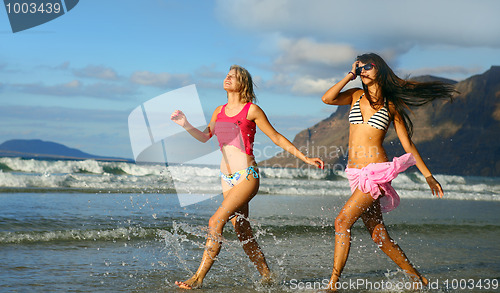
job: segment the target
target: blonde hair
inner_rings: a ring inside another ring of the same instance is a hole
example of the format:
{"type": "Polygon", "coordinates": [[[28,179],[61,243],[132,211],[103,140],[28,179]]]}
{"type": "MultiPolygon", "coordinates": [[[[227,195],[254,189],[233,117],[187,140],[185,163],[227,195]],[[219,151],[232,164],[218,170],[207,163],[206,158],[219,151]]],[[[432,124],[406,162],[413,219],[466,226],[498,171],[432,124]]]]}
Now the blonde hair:
{"type": "Polygon", "coordinates": [[[236,77],[238,80],[240,87],[240,94],[242,99],[246,102],[255,102],[256,100],[256,96],[254,92],[253,87],[254,84],[250,73],[244,68],[238,65],[233,65],[230,67],[230,71],[234,69],[236,72],[236,77]]]}

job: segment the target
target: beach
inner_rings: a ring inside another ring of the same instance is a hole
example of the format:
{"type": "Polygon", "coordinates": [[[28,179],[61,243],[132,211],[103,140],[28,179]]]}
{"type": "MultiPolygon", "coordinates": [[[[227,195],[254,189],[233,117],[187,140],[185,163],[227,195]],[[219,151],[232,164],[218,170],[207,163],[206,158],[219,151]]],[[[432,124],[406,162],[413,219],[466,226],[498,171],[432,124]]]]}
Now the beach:
{"type": "MultiPolygon", "coordinates": [[[[17,158],[0,158],[0,189],[0,292],[182,292],[174,284],[175,280],[186,281],[198,267],[205,241],[208,220],[223,198],[219,194],[206,201],[181,207],[175,189],[182,185],[171,176],[166,176],[166,166],[142,166],[122,162],[26,160],[17,158]]],[[[263,286],[256,270],[244,253],[231,225],[226,226],[221,254],[198,292],[317,292],[330,277],[333,263],[334,219],[349,194],[349,185],[341,171],[329,181],[323,171],[262,169],[261,192],[250,202],[250,219],[256,236],[276,277],[275,285],[263,286]]],[[[403,249],[411,261],[433,286],[424,292],[499,292],[500,266],[500,178],[435,175],[445,189],[445,198],[439,199],[432,196],[422,177],[417,173],[406,172],[394,180],[393,185],[401,197],[401,206],[384,216],[390,235],[403,249]]],[[[348,262],[341,279],[342,292],[406,292],[407,278],[373,242],[359,221],[352,229],[353,240],[348,262]]],[[[187,174],[197,174],[205,187],[217,183],[217,167],[173,166],[187,174]]]]}

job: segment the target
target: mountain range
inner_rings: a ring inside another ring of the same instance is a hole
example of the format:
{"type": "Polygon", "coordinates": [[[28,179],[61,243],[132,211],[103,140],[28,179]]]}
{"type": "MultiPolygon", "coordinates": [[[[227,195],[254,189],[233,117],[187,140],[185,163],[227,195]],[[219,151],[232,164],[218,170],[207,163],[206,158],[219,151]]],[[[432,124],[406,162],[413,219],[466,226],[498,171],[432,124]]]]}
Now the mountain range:
{"type": "MultiPolygon", "coordinates": [[[[438,80],[453,84],[458,92],[453,102],[437,100],[424,106],[411,109],[410,117],[414,125],[414,133],[412,139],[430,170],[434,173],[439,174],[469,175],[480,176],[500,176],[500,66],[493,66],[482,74],[476,75],[459,82],[431,76],[422,76],[413,79],[419,81],[429,81],[438,80]]],[[[350,110],[348,106],[341,106],[328,117],[315,125],[300,132],[295,137],[292,143],[302,150],[307,150],[309,156],[321,156],[329,166],[338,169],[346,164],[349,129],[348,114],[350,110]]],[[[294,157],[282,153],[261,163],[261,165],[276,166],[303,167],[303,163],[294,157]]],[[[392,126],[387,134],[384,144],[389,157],[402,155],[404,151],[392,126]]]]}
{"type": "Polygon", "coordinates": [[[89,154],[74,148],[70,148],[64,145],[54,142],[44,141],[37,139],[29,140],[16,139],[10,140],[0,144],[0,157],[15,157],[32,158],[55,159],[88,159],[116,161],[128,161],[127,159],[112,157],[106,157],[89,154]]]}

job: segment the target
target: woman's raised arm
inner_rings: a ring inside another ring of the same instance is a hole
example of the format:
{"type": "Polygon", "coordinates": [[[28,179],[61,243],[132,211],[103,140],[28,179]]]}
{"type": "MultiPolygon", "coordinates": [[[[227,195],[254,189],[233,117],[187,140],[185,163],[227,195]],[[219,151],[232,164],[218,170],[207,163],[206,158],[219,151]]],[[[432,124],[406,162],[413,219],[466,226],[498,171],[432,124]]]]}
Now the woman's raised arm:
{"type": "Polygon", "coordinates": [[[356,78],[356,73],[355,75],[356,68],[359,62],[357,61],[353,63],[351,71],[347,73],[345,77],[334,85],[322,96],[322,100],[325,104],[334,105],[347,105],[352,104],[352,100],[354,92],[358,91],[358,88],[354,89],[350,89],[345,91],[341,93],[341,91],[348,83],[356,78]]]}

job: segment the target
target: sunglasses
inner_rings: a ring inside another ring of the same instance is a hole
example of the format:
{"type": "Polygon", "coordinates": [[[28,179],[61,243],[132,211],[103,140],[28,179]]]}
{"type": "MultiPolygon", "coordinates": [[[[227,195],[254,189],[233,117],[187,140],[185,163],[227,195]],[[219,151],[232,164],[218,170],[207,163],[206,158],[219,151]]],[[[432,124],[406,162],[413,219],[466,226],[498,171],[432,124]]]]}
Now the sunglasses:
{"type": "Polygon", "coordinates": [[[369,63],[371,64],[367,64],[361,67],[357,67],[356,70],[356,75],[360,75],[362,71],[363,68],[366,71],[372,70],[371,69],[376,66],[375,65],[374,63],[369,63]]]}

